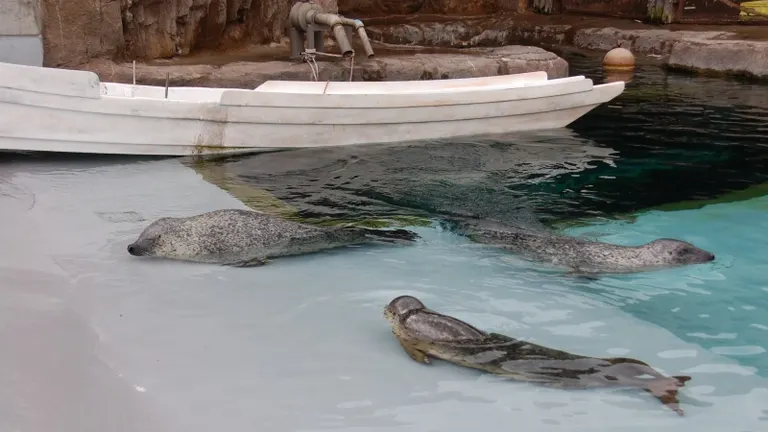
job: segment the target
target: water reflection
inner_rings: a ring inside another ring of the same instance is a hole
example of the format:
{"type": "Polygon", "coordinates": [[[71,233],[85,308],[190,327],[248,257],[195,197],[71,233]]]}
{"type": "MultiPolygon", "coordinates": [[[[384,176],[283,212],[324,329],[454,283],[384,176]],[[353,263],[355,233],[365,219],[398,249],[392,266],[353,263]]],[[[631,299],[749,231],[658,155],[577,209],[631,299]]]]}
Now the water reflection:
{"type": "MultiPolygon", "coordinates": [[[[534,210],[542,220],[571,220],[588,217],[612,217],[654,207],[675,208],[676,203],[707,202],[727,195],[734,199],[763,195],[768,178],[768,143],[764,138],[768,129],[768,87],[728,80],[669,74],[657,66],[640,65],[620,98],[597,108],[565,129],[397,145],[308,149],[259,155],[194,167],[215,184],[262,190],[271,201],[271,209],[293,217],[313,219],[367,219],[407,215],[427,218],[436,214],[471,215],[518,223],[521,208],[534,210]]],[[[572,74],[585,74],[599,83],[605,78],[595,57],[570,57],[572,74]]]]}
{"type": "Polygon", "coordinates": [[[228,189],[248,194],[244,189],[262,190],[291,208],[269,207],[285,214],[305,218],[355,219],[400,216],[428,216],[435,213],[467,215],[513,222],[517,220],[520,208],[546,205],[547,201],[529,193],[530,187],[542,181],[560,176],[613,165],[616,151],[610,147],[597,145],[565,128],[557,130],[500,136],[475,137],[471,140],[441,140],[404,144],[304,149],[251,156],[228,160],[191,164],[204,178],[228,189]]]}
{"type": "MultiPolygon", "coordinates": [[[[673,203],[695,200],[705,201],[750,188],[753,193],[741,198],[759,196],[762,192],[754,186],[768,183],[768,143],[765,139],[768,119],[768,86],[737,81],[665,73],[659,66],[639,66],[625,93],[615,100],[596,109],[570,126],[574,132],[599,144],[617,148],[619,155],[615,169],[598,168],[580,176],[539,185],[550,193],[559,193],[578,203],[577,208],[553,208],[561,217],[578,217],[591,214],[629,213],[651,207],[674,208],[673,203]],[[594,193],[580,193],[584,188],[594,193]]],[[[599,82],[601,72],[598,64],[591,58],[575,57],[570,59],[573,74],[583,74],[599,82]]]]}

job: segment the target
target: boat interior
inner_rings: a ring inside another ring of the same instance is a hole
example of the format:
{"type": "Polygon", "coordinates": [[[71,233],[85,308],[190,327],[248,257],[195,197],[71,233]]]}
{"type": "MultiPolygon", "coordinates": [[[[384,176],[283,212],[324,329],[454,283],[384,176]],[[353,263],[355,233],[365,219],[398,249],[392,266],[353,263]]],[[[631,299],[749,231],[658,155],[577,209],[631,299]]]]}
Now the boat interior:
{"type": "MultiPolygon", "coordinates": [[[[546,72],[532,72],[519,74],[472,78],[408,81],[367,82],[325,81],[294,81],[272,80],[265,82],[254,89],[255,92],[325,95],[377,95],[453,93],[475,91],[497,90],[567,81],[582,81],[584,77],[571,77],[552,80],[548,80],[546,72]]],[[[109,97],[166,99],[166,88],[162,86],[135,85],[109,82],[100,82],[100,95],[109,97]]],[[[176,101],[219,102],[223,93],[233,88],[194,87],[168,87],[167,99],[176,101]]]]}

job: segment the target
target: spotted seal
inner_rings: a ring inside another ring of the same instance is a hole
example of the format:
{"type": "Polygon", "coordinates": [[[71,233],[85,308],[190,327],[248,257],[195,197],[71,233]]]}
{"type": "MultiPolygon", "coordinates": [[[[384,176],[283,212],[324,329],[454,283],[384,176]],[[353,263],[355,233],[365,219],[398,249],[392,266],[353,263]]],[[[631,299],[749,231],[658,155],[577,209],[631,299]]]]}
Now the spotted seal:
{"type": "Polygon", "coordinates": [[[579,355],[545,347],[496,333],[487,333],[459,319],[430,310],[417,298],[410,296],[399,296],[391,301],[384,310],[384,316],[391,325],[393,333],[407,354],[417,362],[428,364],[430,356],[462,366],[480,370],[499,376],[556,388],[629,387],[644,389],[680,415],[684,415],[677,398],[678,389],[692,378],[688,376],[664,376],[642,361],[629,358],[598,358],[579,355]],[[648,379],[640,377],[645,375],[652,377],[648,379]]]}
{"type": "Polygon", "coordinates": [[[670,238],[660,238],[639,246],[623,246],[562,235],[549,229],[536,227],[528,229],[487,221],[454,220],[448,222],[454,231],[466,236],[475,242],[504,249],[529,260],[552,264],[557,267],[565,267],[572,273],[586,276],[604,273],[630,273],[648,271],[709,262],[715,260],[715,255],[688,242],[670,238]]]}
{"type": "Polygon", "coordinates": [[[243,267],[258,266],[265,264],[269,258],[303,254],[344,246],[376,241],[392,243],[412,242],[419,238],[418,234],[405,229],[387,230],[378,230],[359,227],[340,227],[326,228],[287,220],[267,214],[248,210],[234,209],[223,209],[186,217],[166,217],[158,219],[146,227],[135,242],[128,245],[127,252],[134,256],[148,256],[243,267]]]}

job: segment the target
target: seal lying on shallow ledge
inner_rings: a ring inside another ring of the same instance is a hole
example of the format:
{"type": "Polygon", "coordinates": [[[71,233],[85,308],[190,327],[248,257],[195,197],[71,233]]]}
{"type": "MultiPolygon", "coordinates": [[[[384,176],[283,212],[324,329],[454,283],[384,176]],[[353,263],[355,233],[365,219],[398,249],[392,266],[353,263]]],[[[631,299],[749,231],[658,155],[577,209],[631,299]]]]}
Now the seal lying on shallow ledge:
{"type": "Polygon", "coordinates": [[[481,370],[499,376],[556,388],[631,387],[642,389],[650,393],[668,407],[682,416],[684,411],[678,406],[677,391],[692,377],[686,376],[665,377],[642,361],[629,358],[598,358],[578,355],[541,346],[496,333],[487,333],[451,316],[444,315],[429,309],[417,298],[410,296],[401,296],[392,300],[384,311],[384,315],[391,325],[393,333],[407,354],[417,362],[429,364],[429,355],[461,366],[481,370]],[[638,378],[647,374],[651,379],[638,378]]]}
{"type": "Polygon", "coordinates": [[[290,221],[274,216],[253,211],[236,209],[222,209],[188,217],[165,217],[157,220],[145,228],[136,241],[127,246],[127,251],[134,256],[148,256],[207,263],[214,263],[240,267],[261,266],[270,258],[304,254],[350,245],[377,241],[391,243],[412,242],[419,238],[418,234],[404,229],[388,230],[379,230],[356,227],[339,227],[327,228],[290,221]]]}
{"type": "Polygon", "coordinates": [[[602,273],[630,273],[655,270],[709,262],[715,260],[715,255],[684,241],[668,238],[661,238],[642,245],[634,246],[624,246],[589,240],[559,234],[547,228],[524,229],[495,223],[490,221],[473,221],[469,219],[448,221],[453,231],[466,236],[478,243],[505,249],[526,259],[568,268],[572,274],[591,275],[602,273]]]}

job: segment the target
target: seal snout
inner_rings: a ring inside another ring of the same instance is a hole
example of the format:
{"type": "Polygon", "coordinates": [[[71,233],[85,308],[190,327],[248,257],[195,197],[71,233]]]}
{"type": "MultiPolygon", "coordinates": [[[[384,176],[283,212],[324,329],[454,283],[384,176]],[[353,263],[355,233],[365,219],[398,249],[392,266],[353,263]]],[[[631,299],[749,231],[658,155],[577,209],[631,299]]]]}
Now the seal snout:
{"type": "Polygon", "coordinates": [[[143,254],[140,247],[135,243],[132,243],[127,246],[127,250],[130,255],[135,256],[140,256],[143,254]]]}
{"type": "Polygon", "coordinates": [[[692,250],[686,250],[688,256],[687,257],[690,262],[695,263],[702,263],[714,261],[716,257],[713,253],[702,249],[696,248],[692,248],[692,250]]]}

